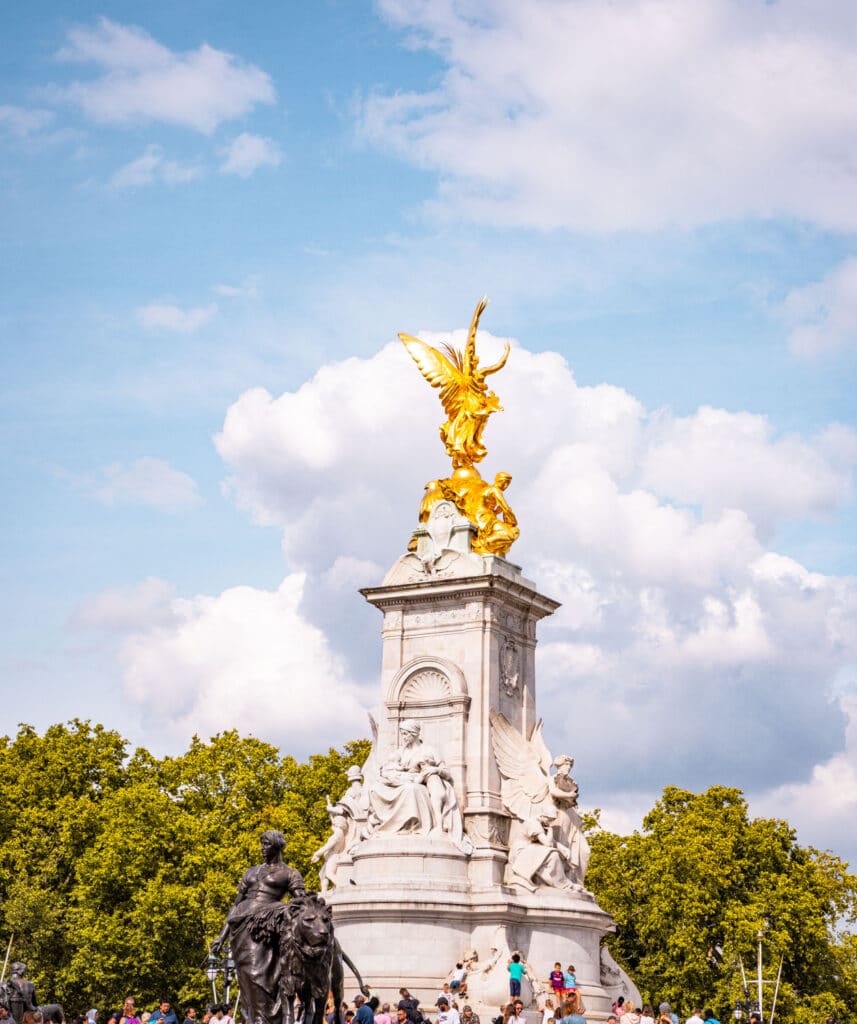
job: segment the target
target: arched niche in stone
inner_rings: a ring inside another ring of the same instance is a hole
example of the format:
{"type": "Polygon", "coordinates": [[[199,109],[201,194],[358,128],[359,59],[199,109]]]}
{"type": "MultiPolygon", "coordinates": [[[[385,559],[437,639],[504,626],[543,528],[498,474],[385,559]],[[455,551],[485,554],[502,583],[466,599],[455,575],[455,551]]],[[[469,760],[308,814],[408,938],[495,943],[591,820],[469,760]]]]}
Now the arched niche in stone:
{"type": "Polygon", "coordinates": [[[441,755],[453,777],[459,800],[462,804],[466,792],[465,765],[465,741],[467,717],[470,700],[464,675],[459,666],[445,659],[434,657],[419,657],[403,665],[393,678],[388,689],[386,704],[388,719],[394,728],[394,743],[400,742],[400,724],[408,718],[420,723],[423,740],[441,755]]]}

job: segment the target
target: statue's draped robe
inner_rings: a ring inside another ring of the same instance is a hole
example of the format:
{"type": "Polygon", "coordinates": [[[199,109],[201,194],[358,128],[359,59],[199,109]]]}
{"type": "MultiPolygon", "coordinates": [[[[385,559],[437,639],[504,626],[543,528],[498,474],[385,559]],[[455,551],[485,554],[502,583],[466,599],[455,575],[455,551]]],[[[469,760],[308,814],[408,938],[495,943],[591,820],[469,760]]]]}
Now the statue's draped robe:
{"type": "Polygon", "coordinates": [[[254,1024],[278,1024],[282,1014],[280,987],[281,960],[277,943],[271,940],[259,941],[253,935],[261,920],[282,904],[284,895],[296,896],[305,894],[304,882],[299,872],[281,863],[253,866],[243,876],[238,888],[238,899],[227,917],[231,954],[235,961],[243,1014],[254,1024]]]}
{"type": "Polygon", "coordinates": [[[443,775],[440,759],[431,747],[418,741],[411,746],[398,749],[393,757],[381,770],[380,776],[372,788],[371,802],[375,820],[375,831],[379,833],[397,833],[401,832],[428,835],[435,830],[445,832],[457,846],[464,842],[462,818],[453,786],[443,775]],[[419,777],[424,773],[426,777],[433,775],[438,781],[433,784],[442,786],[441,821],[436,821],[427,784],[419,777]]]}

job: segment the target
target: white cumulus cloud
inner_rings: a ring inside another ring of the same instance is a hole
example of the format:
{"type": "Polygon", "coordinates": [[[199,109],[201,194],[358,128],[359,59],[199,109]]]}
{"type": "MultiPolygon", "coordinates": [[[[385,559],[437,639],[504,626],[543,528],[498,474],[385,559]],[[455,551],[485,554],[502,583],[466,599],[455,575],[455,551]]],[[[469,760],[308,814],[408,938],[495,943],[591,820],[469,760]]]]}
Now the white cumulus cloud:
{"type": "Polygon", "coordinates": [[[235,175],[246,178],[251,176],[257,169],[264,166],[278,167],[283,157],[272,139],[245,132],[235,138],[223,152],[224,159],[220,167],[222,173],[235,175]]]}
{"type": "Polygon", "coordinates": [[[102,17],[95,26],[73,28],[58,55],[62,60],[95,66],[99,72],[97,77],[52,90],[55,95],[78,105],[87,116],[98,122],[132,124],[141,121],[154,121],[180,125],[210,135],[222,122],[241,117],[260,103],[270,104],[275,101],[275,91],[269,75],[254,65],[241,62],[233,55],[204,44],[192,51],[174,52],[139,27],[120,24],[102,17]]]}
{"type": "Polygon", "coordinates": [[[169,621],[139,629],[125,640],[120,653],[126,695],[141,708],[145,722],[183,742],[192,732],[205,736],[233,727],[285,745],[292,751],[307,754],[350,739],[365,732],[365,708],[371,701],[351,679],[344,660],[332,652],[323,632],[306,620],[301,609],[305,579],[301,573],[287,576],[275,591],[236,586],[214,597],[174,598],[169,607],[169,621]]]}
{"type": "MultiPolygon", "coordinates": [[[[509,495],[523,532],[509,556],[564,606],[540,629],[538,697],[553,747],[570,747],[600,804],[629,787],[649,795],[670,781],[693,787],[723,782],[763,792],[804,782],[845,744],[846,714],[830,693],[843,664],[857,658],[856,581],[812,572],[768,546],[777,525],[834,511],[850,499],[857,453],[854,432],[834,424],[812,437],[780,434],[763,415],[704,408],[685,418],[647,408],[621,387],[582,387],[557,353],[532,353],[514,343],[507,370],[493,380],[506,410],[488,423],[485,476],[506,468],[514,475],[509,495]]],[[[377,670],[378,648],[353,588],[373,584],[405,548],[425,481],[449,470],[436,428],[442,417],[440,404],[398,342],[367,358],[328,364],[298,389],[275,397],[260,387],[246,392],[230,407],[215,444],[230,470],[228,489],[258,521],[282,527],[285,558],[306,573],[305,608],[343,655],[377,670]]],[[[496,357],[502,341],[480,331],[479,346],[487,361],[496,357]]]]}
{"type": "Polygon", "coordinates": [[[216,304],[210,304],[204,307],[183,308],[173,304],[163,303],[153,303],[138,308],[136,314],[141,323],[147,328],[157,330],[162,330],[188,334],[193,333],[210,321],[217,314],[218,308],[216,304]]]}
{"type": "Polygon", "coordinates": [[[728,219],[786,217],[807,220],[838,231],[857,227],[857,179],[853,173],[857,24],[846,7],[795,0],[734,2],[730,0],[626,0],[540,0],[428,4],[411,0],[382,0],[381,8],[395,25],[407,31],[408,44],[431,48],[445,64],[444,75],[421,91],[371,94],[363,104],[361,128],[366,138],[439,175],[438,205],[447,215],[491,224],[604,231],[689,227],[728,219]]]}

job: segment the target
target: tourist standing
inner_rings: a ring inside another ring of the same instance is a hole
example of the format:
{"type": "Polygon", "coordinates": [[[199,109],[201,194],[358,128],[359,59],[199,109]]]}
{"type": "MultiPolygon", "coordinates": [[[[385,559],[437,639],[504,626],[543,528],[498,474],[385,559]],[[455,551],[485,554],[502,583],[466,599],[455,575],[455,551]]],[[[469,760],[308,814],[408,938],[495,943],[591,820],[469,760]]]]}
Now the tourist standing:
{"type": "Polygon", "coordinates": [[[509,978],[510,996],[514,999],[520,996],[521,992],[521,981],[526,969],[521,961],[520,953],[515,952],[507,963],[507,969],[509,973],[509,978]]]}
{"type": "Polygon", "coordinates": [[[178,1019],[174,1010],[172,1010],[170,1000],[162,998],[157,1009],[151,1015],[149,1024],[178,1024],[178,1019]]]}
{"type": "Polygon", "coordinates": [[[362,994],[358,993],[353,1000],[356,1011],[354,1018],[357,1024],[374,1024],[374,1016],[370,1007],[367,1003],[365,998],[362,994]]]}
{"type": "Polygon", "coordinates": [[[441,998],[438,1002],[437,1024],[460,1024],[461,1018],[457,1009],[451,1008],[447,999],[441,998]]]}

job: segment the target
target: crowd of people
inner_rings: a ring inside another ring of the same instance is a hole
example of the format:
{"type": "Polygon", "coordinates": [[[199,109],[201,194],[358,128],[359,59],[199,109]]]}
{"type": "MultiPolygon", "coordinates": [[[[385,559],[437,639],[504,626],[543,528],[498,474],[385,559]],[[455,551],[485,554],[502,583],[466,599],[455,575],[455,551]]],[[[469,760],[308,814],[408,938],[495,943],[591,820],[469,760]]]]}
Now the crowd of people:
{"type": "MultiPolygon", "coordinates": [[[[90,1009],[87,1013],[68,1018],[63,1024],[179,1024],[179,1018],[169,999],[162,999],[153,1010],[138,1011],[134,997],[128,997],[124,1000],[122,1008],[104,1014],[97,1008],[90,1009]]],[[[201,1014],[194,1005],[185,1006],[181,1024],[235,1024],[232,1009],[228,1004],[209,1004],[201,1014]]],[[[43,1021],[40,1012],[26,1013],[18,1024],[51,1024],[51,1021],[43,1021]]]]}
{"type": "MultiPolygon", "coordinates": [[[[449,981],[443,984],[432,1007],[424,1008],[406,987],[400,989],[398,1003],[382,1002],[377,996],[356,995],[353,1005],[342,1003],[341,1015],[346,1024],[483,1024],[468,1001],[466,970],[459,962],[449,981]]],[[[550,994],[538,1008],[542,1024],[586,1024],[586,1009],[577,980],[574,964],[564,969],[556,962],[548,980],[550,994]]],[[[682,1023],[668,1002],[660,1002],[657,1012],[648,1002],[640,1007],[620,996],[614,1003],[605,1024],[720,1024],[713,1010],[694,1007],[682,1023]]],[[[529,969],[516,952],[508,961],[509,999],[484,1024],[524,1024],[528,1019],[521,993],[521,984],[529,969]]],[[[328,1005],[325,1024],[335,1024],[333,1005],[328,1005]]],[[[752,1013],[748,1024],[763,1024],[758,1013],[752,1013]]]]}
{"type": "MultiPolygon", "coordinates": [[[[406,988],[400,988],[398,1003],[383,1002],[376,995],[369,998],[357,994],[352,1005],[343,1002],[340,1011],[345,1024],[482,1024],[480,1017],[468,1002],[466,974],[462,964],[458,964],[449,982],[444,982],[432,1007],[422,1007],[419,1000],[406,988]]],[[[539,1024],[586,1024],[586,1010],[576,978],[574,966],[570,964],[564,971],[558,962],[549,977],[551,994],[538,1009],[541,1019],[539,1024]]],[[[720,1024],[712,1010],[694,1008],[682,1023],[667,1002],[659,1003],[657,1014],[649,1003],[639,1008],[621,996],[613,1005],[606,1024],[720,1024]]],[[[532,1024],[532,1011],[528,1019],[521,993],[521,982],[528,971],[519,954],[513,954],[507,965],[509,980],[509,1001],[500,1006],[497,1015],[490,1016],[486,1024],[532,1024]]],[[[334,1005],[328,1004],[325,1024],[335,1024],[334,1005]]],[[[748,1024],[762,1024],[759,1014],[752,1014],[748,1024]]]]}
{"type": "MultiPolygon", "coordinates": [[[[443,984],[432,1007],[423,1007],[405,986],[400,989],[397,1003],[384,1002],[377,996],[356,995],[352,1004],[342,1003],[339,1014],[344,1024],[483,1024],[468,1001],[467,971],[462,963],[458,963],[447,982],[443,984]]],[[[573,964],[564,969],[556,962],[548,978],[550,994],[538,1009],[542,1024],[586,1024],[586,1012],[573,964]]],[[[657,1014],[650,1003],[640,1007],[620,996],[614,1004],[605,1024],[719,1024],[713,1010],[696,1008],[681,1022],[667,1002],[659,1003],[657,1014]]],[[[168,999],[162,999],[154,1010],[138,1011],[134,998],[127,997],[121,1008],[103,1015],[95,1008],[69,1019],[68,1024],[180,1024],[179,1017],[168,999]]],[[[528,976],[528,967],[517,952],[507,962],[509,998],[485,1024],[526,1024],[528,1019],[521,993],[522,978],[528,976]]],[[[223,1003],[208,1005],[201,1014],[193,1004],[184,1008],[181,1024],[234,1024],[235,1008],[223,1003]]],[[[25,1012],[20,1021],[16,1021],[0,1007],[0,1024],[52,1024],[53,1019],[45,1018],[38,1010],[25,1012]]],[[[334,1006],[329,1002],[325,1016],[326,1024],[335,1024],[334,1006]]],[[[748,1024],[762,1024],[759,1014],[751,1014],[748,1024]]],[[[301,1006],[296,1005],[296,1018],[302,1020],[301,1006]]]]}

